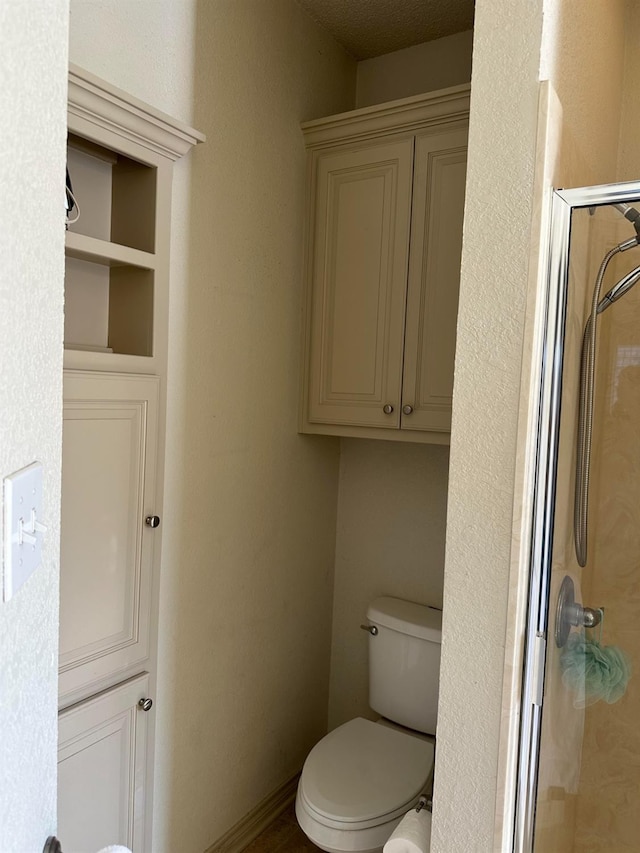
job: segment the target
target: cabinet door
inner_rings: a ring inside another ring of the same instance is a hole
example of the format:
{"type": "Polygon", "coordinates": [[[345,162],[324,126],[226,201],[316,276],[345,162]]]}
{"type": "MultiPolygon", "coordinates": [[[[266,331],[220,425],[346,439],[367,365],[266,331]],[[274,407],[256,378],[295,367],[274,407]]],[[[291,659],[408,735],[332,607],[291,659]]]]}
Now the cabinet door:
{"type": "Polygon", "coordinates": [[[452,130],[426,132],[416,137],[411,241],[402,404],[412,409],[410,414],[402,415],[401,427],[414,430],[450,431],[454,365],[466,172],[467,127],[452,130]]]}
{"type": "Polygon", "coordinates": [[[158,390],[158,377],[66,371],[64,381],[61,549],[60,630],[60,704],[86,697],[140,669],[149,654],[151,585],[155,540],[160,533],[145,525],[145,516],[156,513],[155,490],[158,390]]]}
{"type": "Polygon", "coordinates": [[[146,674],[63,712],[59,716],[58,780],[58,835],[66,853],[91,853],[109,845],[123,845],[138,853],[144,850],[145,759],[148,715],[138,705],[139,699],[147,697],[149,679],[146,674]]]}
{"type": "Polygon", "coordinates": [[[310,364],[308,414],[310,422],[398,428],[402,374],[403,338],[410,217],[413,138],[405,138],[390,142],[375,142],[362,149],[315,153],[315,200],[313,229],[310,364]],[[393,407],[392,413],[386,415],[383,409],[387,403],[393,407]]]}

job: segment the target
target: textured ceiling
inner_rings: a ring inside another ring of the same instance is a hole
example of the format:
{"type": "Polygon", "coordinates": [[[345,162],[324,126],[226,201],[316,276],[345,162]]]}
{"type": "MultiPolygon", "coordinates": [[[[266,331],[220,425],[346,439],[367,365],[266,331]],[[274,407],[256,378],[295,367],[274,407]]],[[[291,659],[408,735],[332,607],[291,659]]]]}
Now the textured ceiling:
{"type": "Polygon", "coordinates": [[[357,60],[367,59],[417,44],[471,29],[473,25],[474,0],[297,0],[312,18],[332,33],[335,39],[357,60]]]}

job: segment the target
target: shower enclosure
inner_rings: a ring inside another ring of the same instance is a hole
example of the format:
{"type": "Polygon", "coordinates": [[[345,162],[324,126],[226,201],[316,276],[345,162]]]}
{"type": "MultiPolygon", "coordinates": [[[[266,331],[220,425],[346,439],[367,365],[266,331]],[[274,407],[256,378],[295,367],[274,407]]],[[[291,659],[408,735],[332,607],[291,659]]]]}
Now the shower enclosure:
{"type": "Polygon", "coordinates": [[[640,850],[640,459],[640,285],[640,183],[555,191],[553,199],[544,354],[539,410],[535,492],[514,849],[518,853],[628,853],[640,850]]]}

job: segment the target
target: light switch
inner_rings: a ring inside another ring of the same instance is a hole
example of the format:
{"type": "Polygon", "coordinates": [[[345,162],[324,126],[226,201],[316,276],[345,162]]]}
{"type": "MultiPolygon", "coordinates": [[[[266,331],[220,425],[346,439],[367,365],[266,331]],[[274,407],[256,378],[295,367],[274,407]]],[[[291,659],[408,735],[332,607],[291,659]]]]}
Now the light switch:
{"type": "Polygon", "coordinates": [[[35,462],[4,479],[4,516],[3,597],[6,602],[14,595],[41,563],[42,541],[46,528],[42,522],[43,505],[42,500],[42,463],[35,462]]]}

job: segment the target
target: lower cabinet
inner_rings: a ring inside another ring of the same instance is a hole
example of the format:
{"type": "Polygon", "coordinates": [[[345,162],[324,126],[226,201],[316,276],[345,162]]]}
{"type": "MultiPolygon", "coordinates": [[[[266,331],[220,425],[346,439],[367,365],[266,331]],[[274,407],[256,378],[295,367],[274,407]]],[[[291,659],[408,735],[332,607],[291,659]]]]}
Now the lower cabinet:
{"type": "Polygon", "coordinates": [[[156,376],[65,370],[62,483],[60,614],[59,735],[58,833],[65,853],[93,853],[108,845],[121,844],[138,853],[146,853],[150,842],[145,840],[145,782],[147,766],[149,715],[138,703],[148,696],[150,675],[153,671],[152,638],[155,625],[152,592],[159,556],[157,465],[159,380],[156,376]]]}
{"type": "Polygon", "coordinates": [[[148,697],[149,677],[146,673],[119,686],[61,712],[59,716],[58,787],[58,835],[62,842],[65,853],[93,853],[106,846],[120,844],[140,853],[145,849],[144,830],[145,770],[148,715],[138,703],[148,697]]]}
{"type": "Polygon", "coordinates": [[[150,653],[151,591],[159,533],[145,521],[157,512],[156,488],[159,381],[155,376],[65,370],[62,479],[59,702],[63,707],[96,693],[144,670],[150,653]]]}

